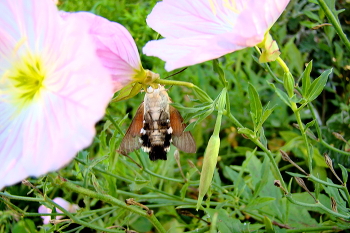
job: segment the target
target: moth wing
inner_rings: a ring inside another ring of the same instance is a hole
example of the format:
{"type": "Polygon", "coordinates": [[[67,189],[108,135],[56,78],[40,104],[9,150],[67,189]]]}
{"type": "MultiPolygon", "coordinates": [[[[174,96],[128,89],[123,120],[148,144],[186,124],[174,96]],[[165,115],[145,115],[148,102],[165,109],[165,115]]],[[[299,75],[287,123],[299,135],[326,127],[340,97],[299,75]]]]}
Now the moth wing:
{"type": "Polygon", "coordinates": [[[144,104],[142,103],[139,107],[122,141],[119,148],[119,152],[123,154],[127,154],[141,147],[140,137],[141,133],[140,132],[143,127],[144,108],[144,104]]]}
{"type": "Polygon", "coordinates": [[[192,135],[189,131],[184,132],[185,127],[186,129],[186,124],[183,123],[183,119],[177,109],[172,106],[169,106],[170,116],[170,124],[172,128],[172,141],[173,143],[178,149],[187,153],[195,153],[196,151],[196,144],[194,139],[192,135]]]}

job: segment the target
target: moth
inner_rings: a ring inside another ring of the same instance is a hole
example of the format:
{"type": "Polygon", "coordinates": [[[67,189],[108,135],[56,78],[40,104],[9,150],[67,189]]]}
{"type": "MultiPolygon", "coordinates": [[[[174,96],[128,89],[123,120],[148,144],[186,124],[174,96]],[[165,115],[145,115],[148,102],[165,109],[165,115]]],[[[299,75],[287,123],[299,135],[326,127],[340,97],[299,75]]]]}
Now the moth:
{"type": "Polygon", "coordinates": [[[150,160],[154,161],[159,159],[162,160],[167,160],[167,153],[170,149],[170,145],[171,143],[180,150],[189,153],[196,153],[196,145],[192,135],[189,131],[183,132],[186,126],[183,122],[183,119],[177,109],[170,105],[171,101],[166,89],[162,86],[160,84],[157,89],[148,86],[143,102],[139,107],[121,143],[118,151],[123,154],[127,154],[137,149],[142,148],[143,151],[149,153],[150,160]]]}

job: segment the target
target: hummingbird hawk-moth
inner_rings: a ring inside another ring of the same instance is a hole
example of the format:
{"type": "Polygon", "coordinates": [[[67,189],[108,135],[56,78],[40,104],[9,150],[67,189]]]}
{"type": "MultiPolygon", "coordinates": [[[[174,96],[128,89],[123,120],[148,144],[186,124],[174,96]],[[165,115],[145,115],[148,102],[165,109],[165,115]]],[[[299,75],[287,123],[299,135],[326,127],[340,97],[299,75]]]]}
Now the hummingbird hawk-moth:
{"type": "Polygon", "coordinates": [[[196,145],[192,135],[189,131],[183,131],[187,126],[183,123],[183,119],[177,109],[170,105],[171,101],[164,86],[159,85],[157,89],[150,87],[147,90],[144,98],[144,102],[140,105],[120,145],[119,149],[119,153],[126,154],[140,148],[145,152],[148,152],[150,160],[154,161],[159,159],[162,160],[167,160],[167,153],[170,149],[170,144],[172,143],[180,150],[189,153],[196,153],[196,145]]]}

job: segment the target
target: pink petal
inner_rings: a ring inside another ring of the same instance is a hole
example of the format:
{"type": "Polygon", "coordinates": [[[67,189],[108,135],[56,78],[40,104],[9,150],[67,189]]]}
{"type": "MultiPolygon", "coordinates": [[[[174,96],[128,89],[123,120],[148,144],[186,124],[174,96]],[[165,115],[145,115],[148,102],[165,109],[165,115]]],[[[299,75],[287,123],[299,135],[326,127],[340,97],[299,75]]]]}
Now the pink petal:
{"type": "Polygon", "coordinates": [[[23,38],[27,39],[20,49],[15,50],[15,44],[4,41],[12,51],[17,51],[16,56],[12,56],[4,49],[0,55],[0,76],[5,78],[0,84],[0,89],[5,91],[0,93],[0,161],[0,190],[5,186],[14,184],[29,176],[38,176],[61,168],[71,161],[78,151],[90,145],[95,134],[94,124],[103,117],[107,105],[113,93],[110,75],[100,63],[95,53],[95,45],[88,31],[90,25],[84,20],[72,17],[65,22],[59,17],[58,12],[52,1],[39,0],[35,1],[18,0],[14,1],[1,1],[0,14],[0,22],[9,30],[7,38],[17,42],[23,38]],[[20,107],[13,102],[13,95],[8,87],[9,82],[3,74],[11,69],[10,65],[23,55],[25,51],[35,52],[41,58],[46,71],[46,74],[40,96],[24,107],[20,107]]]}
{"type": "Polygon", "coordinates": [[[114,89],[117,90],[131,82],[136,74],[143,69],[141,63],[139,54],[135,43],[132,37],[125,27],[118,23],[109,21],[102,17],[86,12],[69,13],[61,12],[61,16],[66,19],[70,17],[80,17],[85,20],[90,24],[90,32],[93,36],[97,47],[97,53],[100,58],[103,65],[110,71],[115,87],[114,89]]]}
{"type": "Polygon", "coordinates": [[[158,57],[166,61],[166,68],[168,71],[185,66],[193,65],[205,61],[213,59],[243,48],[254,46],[262,41],[265,33],[273,24],[278,18],[290,0],[268,0],[264,1],[258,0],[237,0],[232,2],[224,0],[212,1],[215,2],[215,7],[211,6],[209,0],[195,0],[191,1],[183,0],[164,0],[156,5],[147,19],[147,24],[165,37],[165,39],[148,42],[142,50],[146,55],[158,57]],[[236,3],[234,7],[227,7],[228,3],[236,3]]]}
{"type": "Polygon", "coordinates": [[[169,71],[182,67],[193,65],[220,57],[228,53],[227,51],[235,51],[259,43],[260,39],[255,38],[244,38],[239,35],[235,35],[234,33],[228,33],[224,36],[220,35],[191,37],[187,38],[173,39],[161,39],[157,41],[149,41],[143,49],[143,52],[147,55],[156,56],[166,61],[165,69],[169,71]],[[236,40],[225,40],[228,38],[233,38],[236,40]]]}

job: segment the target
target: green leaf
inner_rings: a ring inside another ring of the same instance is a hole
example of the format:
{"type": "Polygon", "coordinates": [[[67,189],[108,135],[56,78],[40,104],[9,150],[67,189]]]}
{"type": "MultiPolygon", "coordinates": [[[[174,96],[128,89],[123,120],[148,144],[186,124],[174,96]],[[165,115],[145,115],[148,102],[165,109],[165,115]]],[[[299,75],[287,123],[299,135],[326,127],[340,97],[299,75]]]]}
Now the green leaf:
{"type": "Polygon", "coordinates": [[[222,209],[216,210],[218,209],[210,209],[208,208],[204,210],[207,212],[211,219],[213,219],[213,217],[215,214],[216,212],[217,216],[217,227],[219,231],[219,232],[223,233],[242,232],[243,226],[243,225],[239,220],[229,216],[229,215],[226,210],[222,209]]]}
{"type": "Polygon", "coordinates": [[[343,181],[345,183],[347,183],[348,179],[348,174],[347,170],[342,164],[338,164],[339,167],[341,168],[343,181]]]}
{"type": "Polygon", "coordinates": [[[197,118],[197,120],[193,122],[192,122],[186,127],[184,131],[189,131],[193,130],[196,125],[202,121],[212,113],[214,109],[210,109],[209,111],[205,111],[199,112],[201,113],[194,116],[191,116],[191,118],[197,118]]]}
{"type": "Polygon", "coordinates": [[[332,71],[332,69],[327,69],[329,70],[324,71],[320,76],[311,83],[309,90],[308,90],[305,98],[306,98],[308,102],[310,102],[315,99],[316,99],[319,94],[321,93],[325,86],[328,79],[328,77],[332,71]]]}
{"type": "Polygon", "coordinates": [[[239,128],[238,131],[238,133],[247,135],[248,137],[248,135],[253,138],[256,137],[255,133],[251,130],[247,128],[239,128]]]}
{"type": "Polygon", "coordinates": [[[313,120],[312,121],[307,123],[304,130],[306,130],[311,127],[315,124],[316,120],[315,119],[313,120]]]}
{"type": "Polygon", "coordinates": [[[344,9],[338,10],[336,10],[335,5],[335,0],[325,0],[325,2],[328,6],[338,22],[340,24],[338,17],[339,14],[344,11],[344,9]]]}
{"type": "Polygon", "coordinates": [[[302,86],[302,94],[303,98],[307,98],[306,95],[308,92],[311,82],[310,75],[312,68],[312,61],[310,61],[304,71],[301,76],[302,86]]]}
{"type": "Polygon", "coordinates": [[[306,10],[302,12],[311,19],[312,19],[318,22],[318,23],[322,23],[322,22],[317,14],[316,14],[309,10],[306,10]]]}
{"type": "Polygon", "coordinates": [[[314,192],[316,200],[320,199],[319,198],[320,192],[321,191],[320,187],[320,183],[316,182],[314,183],[315,187],[315,191],[314,192]]]}
{"type": "Polygon", "coordinates": [[[258,196],[260,192],[263,188],[268,182],[269,171],[270,162],[267,156],[265,156],[264,161],[261,167],[260,175],[261,179],[260,180],[256,185],[254,191],[254,195],[253,199],[254,199],[258,196]]]}
{"type": "Polygon", "coordinates": [[[29,219],[24,219],[22,220],[21,220],[15,224],[11,231],[13,233],[33,233],[37,232],[36,229],[36,227],[33,221],[29,219]]]}
{"type": "Polygon", "coordinates": [[[287,94],[281,90],[275,87],[276,86],[272,83],[268,83],[270,82],[267,83],[274,89],[276,93],[283,102],[290,107],[291,107],[290,100],[287,94]]]}
{"type": "Polygon", "coordinates": [[[265,146],[266,149],[267,147],[267,140],[264,133],[264,129],[262,126],[259,131],[260,132],[260,136],[259,139],[261,143],[265,146]]]}
{"type": "Polygon", "coordinates": [[[261,118],[262,112],[262,106],[258,93],[253,85],[249,83],[248,88],[248,94],[250,102],[250,109],[252,114],[251,114],[253,119],[255,130],[257,130],[256,128],[259,124],[261,118]]]}
{"type": "Polygon", "coordinates": [[[284,87],[287,92],[287,93],[290,98],[293,97],[294,94],[294,90],[295,82],[294,78],[290,72],[286,73],[284,73],[283,79],[283,83],[284,87]]]}
{"type": "Polygon", "coordinates": [[[101,180],[96,178],[96,177],[92,172],[91,174],[92,178],[91,180],[93,185],[95,189],[98,193],[106,194],[107,192],[100,184],[101,180]]]}
{"type": "Polygon", "coordinates": [[[264,216],[265,232],[270,233],[275,233],[275,231],[272,224],[271,220],[266,216],[264,216]]]}
{"type": "Polygon", "coordinates": [[[128,99],[133,97],[139,93],[142,87],[142,84],[138,83],[131,83],[120,90],[118,96],[112,99],[111,102],[117,102],[128,99]]]}
{"type": "Polygon", "coordinates": [[[307,176],[300,174],[286,171],[286,173],[294,177],[299,177],[303,178],[307,176]]]}
{"type": "Polygon", "coordinates": [[[200,101],[204,103],[207,102],[212,103],[213,101],[208,95],[206,92],[196,86],[192,89],[195,95],[200,101]]]}
{"type": "Polygon", "coordinates": [[[246,206],[246,209],[249,210],[258,210],[262,208],[264,206],[268,205],[273,201],[276,199],[272,197],[259,197],[257,198],[252,198],[251,202],[246,206]]]}
{"type": "Polygon", "coordinates": [[[271,108],[269,108],[269,103],[264,107],[263,111],[260,124],[262,125],[264,123],[274,110],[275,108],[275,106],[271,108]]]}
{"type": "Polygon", "coordinates": [[[138,191],[143,188],[147,186],[147,184],[148,186],[150,181],[146,180],[137,180],[135,181],[131,184],[129,185],[130,189],[130,190],[134,191],[138,191]]]}
{"type": "Polygon", "coordinates": [[[217,59],[214,59],[213,62],[213,68],[215,72],[219,75],[219,79],[224,87],[227,87],[228,85],[228,83],[225,78],[225,74],[222,68],[221,68],[219,63],[217,59]]]}

